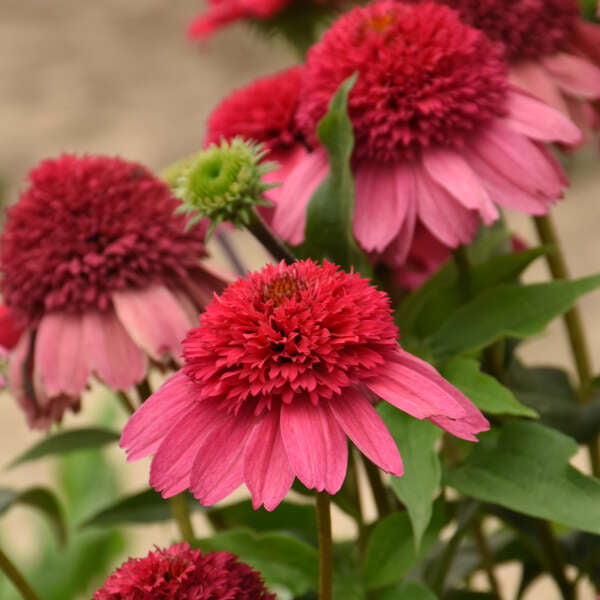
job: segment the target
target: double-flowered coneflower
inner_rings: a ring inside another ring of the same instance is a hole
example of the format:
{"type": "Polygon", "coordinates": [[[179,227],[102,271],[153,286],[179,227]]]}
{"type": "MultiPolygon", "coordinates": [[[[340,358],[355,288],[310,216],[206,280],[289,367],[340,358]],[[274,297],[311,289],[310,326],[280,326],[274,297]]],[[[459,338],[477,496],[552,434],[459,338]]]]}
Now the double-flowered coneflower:
{"type": "Polygon", "coordinates": [[[356,274],[348,274],[327,261],[322,267],[309,260],[288,265],[271,265],[229,286],[200,316],[200,326],[190,331],[183,343],[185,365],[142,405],[126,425],[120,443],[132,461],[154,453],[149,483],[167,498],[189,488],[204,506],[214,504],[245,482],[251,493],[254,508],[264,505],[270,511],[280,503],[296,477],[307,487],[335,494],[341,487],[347,471],[348,438],[378,467],[399,477],[404,470],[397,447],[372,403],[380,398],[418,419],[427,419],[456,436],[475,441],[475,434],[488,429],[488,422],[464,395],[444,380],[433,367],[400,348],[388,297],[356,274]]]}
{"type": "Polygon", "coordinates": [[[431,1],[416,5],[388,1],[357,8],[338,19],[308,54],[297,118],[309,142],[316,150],[301,160],[286,180],[279,199],[273,227],[293,245],[303,241],[307,203],[328,169],[328,157],[315,136],[317,124],[327,111],[330,100],[341,83],[356,72],[359,76],[349,95],[348,108],[354,131],[355,141],[352,164],[356,187],[353,227],[357,240],[367,252],[384,254],[390,265],[402,265],[407,258],[418,222],[447,247],[471,242],[481,218],[487,225],[498,217],[497,205],[535,214],[545,214],[567,184],[563,171],[545,147],[544,142],[576,143],[581,137],[578,128],[560,112],[511,86],[502,50],[478,30],[462,22],[457,12],[431,1]]]}
{"type": "Polygon", "coordinates": [[[4,301],[24,331],[10,355],[9,383],[31,426],[44,428],[59,420],[67,408],[78,409],[81,395],[93,375],[115,390],[125,390],[146,377],[148,362],[181,357],[181,341],[188,329],[197,322],[197,313],[211,300],[213,290],[222,290],[227,282],[220,274],[203,264],[205,226],[185,232],[185,218],[172,215],[178,204],[166,185],[141,165],[116,158],[66,155],[44,161],[29,173],[28,184],[17,203],[8,209],[8,217],[0,242],[0,285],[4,301]]]}

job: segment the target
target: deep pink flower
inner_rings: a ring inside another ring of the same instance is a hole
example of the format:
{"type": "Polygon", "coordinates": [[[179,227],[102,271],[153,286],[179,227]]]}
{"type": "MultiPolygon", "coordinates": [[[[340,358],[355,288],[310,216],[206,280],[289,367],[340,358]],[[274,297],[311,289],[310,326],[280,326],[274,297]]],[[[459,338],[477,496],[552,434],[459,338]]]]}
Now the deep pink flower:
{"type": "Polygon", "coordinates": [[[284,497],[296,476],[309,488],[336,493],[344,481],[347,465],[347,437],[382,470],[401,476],[403,468],[396,444],[371,403],[378,396],[418,419],[428,419],[456,436],[475,441],[475,434],[488,429],[488,422],[463,394],[446,382],[429,364],[400,349],[388,297],[355,274],[347,274],[329,262],[320,266],[308,260],[290,265],[271,265],[231,285],[207,307],[198,327],[190,331],[184,342],[185,367],[166,382],[128,421],[120,443],[132,461],[154,453],[149,483],[167,498],[189,488],[204,506],[216,503],[245,482],[251,493],[254,507],[274,509],[284,497]]]}
{"type": "Polygon", "coordinates": [[[511,81],[570,117],[584,132],[583,142],[599,124],[598,117],[592,103],[600,99],[600,26],[583,21],[577,0],[437,0],[459,11],[465,22],[485,32],[489,38],[502,44],[511,67],[511,81]]]}
{"type": "MultiPolygon", "coordinates": [[[[360,75],[349,96],[349,113],[354,127],[355,148],[352,162],[356,186],[354,232],[360,245],[368,252],[384,253],[393,266],[405,263],[418,221],[443,244],[452,247],[472,241],[480,216],[487,225],[499,217],[496,204],[535,214],[546,213],[550,204],[560,197],[567,182],[562,170],[541,142],[576,143],[581,132],[561,113],[511,87],[500,50],[479,31],[461,22],[455,11],[431,2],[413,5],[396,2],[383,2],[353,9],[337,21],[308,53],[298,115],[298,120],[312,144],[316,145],[315,130],[338,86],[354,72],[360,75]]],[[[320,147],[299,163],[283,185],[273,227],[291,244],[303,241],[308,200],[329,169],[326,152],[320,147]]]]}
{"type": "Polygon", "coordinates": [[[116,158],[65,155],[44,161],[29,173],[29,185],[15,205],[8,209],[8,217],[0,242],[3,299],[11,311],[27,325],[9,360],[10,384],[32,427],[45,428],[59,419],[67,408],[78,409],[81,395],[93,373],[112,389],[124,390],[146,377],[147,357],[154,361],[180,356],[183,336],[196,321],[197,312],[210,301],[214,289],[222,289],[227,282],[200,261],[205,255],[203,227],[184,233],[185,218],[172,215],[178,203],[165,184],[140,165],[116,158]]]}
{"type": "Polygon", "coordinates": [[[191,550],[187,542],[164,549],[157,549],[143,558],[135,559],[131,558],[109,576],[102,588],[95,592],[92,600],[275,600],[275,595],[268,593],[259,573],[227,552],[214,552],[203,555],[200,550],[191,550]]]}
{"type": "MultiPolygon", "coordinates": [[[[207,128],[206,145],[217,144],[223,139],[229,141],[236,136],[262,143],[269,152],[265,160],[278,162],[281,167],[266,174],[263,179],[271,183],[284,181],[291,170],[307,153],[302,134],[296,122],[296,115],[301,85],[303,67],[297,66],[256,80],[252,83],[231,93],[217,106],[208,118],[207,128]]],[[[266,192],[265,197],[276,204],[281,187],[276,187],[266,192]]]]}
{"type": "Polygon", "coordinates": [[[22,333],[23,329],[22,323],[18,322],[12,311],[5,304],[0,304],[0,348],[4,348],[6,350],[10,350],[15,347],[22,333]]]}

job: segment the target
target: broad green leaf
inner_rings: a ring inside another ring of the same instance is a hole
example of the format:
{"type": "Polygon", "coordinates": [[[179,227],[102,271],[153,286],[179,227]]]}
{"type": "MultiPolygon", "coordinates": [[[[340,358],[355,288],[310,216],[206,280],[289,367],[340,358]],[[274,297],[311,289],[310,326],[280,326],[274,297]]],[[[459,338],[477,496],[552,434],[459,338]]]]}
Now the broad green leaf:
{"type": "Polygon", "coordinates": [[[60,503],[55,494],[47,488],[36,486],[27,489],[23,491],[17,491],[6,488],[0,488],[0,515],[15,505],[19,504],[31,507],[41,512],[48,520],[55,534],[58,541],[61,546],[65,544],[67,536],[67,528],[60,503]]]}
{"type": "Polygon", "coordinates": [[[347,270],[353,266],[366,276],[371,272],[370,262],[358,247],[354,239],[352,229],[352,219],[354,208],[354,182],[350,164],[354,141],[352,125],[347,112],[348,96],[357,78],[355,73],[341,84],[330,103],[328,112],[318,124],[317,135],[327,151],[330,164],[329,172],[310,200],[307,210],[307,220],[305,232],[306,245],[315,259],[327,258],[347,270]]]}
{"type": "Polygon", "coordinates": [[[420,545],[419,553],[415,551],[415,547],[410,520],[407,513],[394,513],[378,522],[370,537],[368,542],[363,574],[368,588],[376,588],[396,583],[401,580],[413,565],[423,558],[436,539],[440,530],[445,523],[444,506],[442,499],[435,502],[432,519],[420,545]]]}
{"type": "Polygon", "coordinates": [[[318,553],[315,548],[293,537],[280,533],[256,534],[247,530],[237,529],[217,534],[212,537],[196,541],[195,545],[204,551],[218,551],[225,550],[234,554],[260,572],[263,576],[268,587],[278,586],[287,588],[295,596],[317,589],[318,571],[318,553]]]}
{"type": "Polygon", "coordinates": [[[417,582],[403,581],[403,582],[387,588],[378,593],[375,600],[437,600],[437,596],[427,587],[423,584],[417,582]]]}
{"type": "Polygon", "coordinates": [[[539,416],[536,411],[518,402],[511,391],[494,378],[480,371],[478,361],[466,358],[456,358],[445,365],[441,370],[441,374],[451,383],[459,389],[481,410],[490,414],[522,416],[535,418],[539,416]]]}
{"type": "Polygon", "coordinates": [[[576,452],[578,447],[575,441],[559,432],[531,421],[515,421],[505,425],[495,440],[493,433],[482,436],[484,440],[471,454],[464,463],[444,473],[443,482],[466,495],[482,501],[496,504],[527,515],[553,521],[567,527],[600,534],[600,481],[584,475],[569,464],[570,457],[576,452]]]}
{"type": "MultiPolygon", "coordinates": [[[[88,517],[80,524],[80,528],[97,527],[113,527],[119,525],[159,522],[169,520],[173,518],[169,502],[162,498],[160,494],[151,489],[150,489],[122,498],[88,517]]],[[[205,510],[191,494],[187,494],[189,510],[205,510]]]]}
{"type": "Polygon", "coordinates": [[[60,432],[49,436],[37,443],[10,463],[9,468],[22,464],[22,463],[57,454],[63,454],[75,451],[100,447],[110,443],[118,441],[120,437],[120,433],[112,430],[101,428],[84,428],[82,429],[72,430],[60,432]]]}
{"type": "Polygon", "coordinates": [[[391,476],[391,485],[396,494],[406,507],[409,515],[414,537],[415,551],[418,552],[422,537],[431,520],[434,498],[441,479],[441,469],[439,459],[434,447],[436,441],[442,433],[440,429],[429,422],[416,419],[386,403],[381,403],[378,408],[378,412],[385,422],[395,441],[402,457],[405,471],[401,478],[391,476]]]}
{"type": "Polygon", "coordinates": [[[445,321],[443,325],[429,339],[430,347],[439,360],[448,359],[462,353],[476,351],[505,336],[524,338],[540,332],[551,320],[568,310],[578,298],[600,286],[600,274],[572,281],[560,281],[522,286],[513,284],[503,284],[486,290],[473,300],[459,309],[445,321]]]}
{"type": "Polygon", "coordinates": [[[208,511],[215,521],[227,528],[246,527],[258,532],[275,531],[286,531],[302,537],[311,542],[316,542],[316,519],[314,506],[307,504],[297,504],[290,502],[281,502],[271,513],[262,508],[253,510],[251,500],[245,500],[240,502],[208,511]]]}

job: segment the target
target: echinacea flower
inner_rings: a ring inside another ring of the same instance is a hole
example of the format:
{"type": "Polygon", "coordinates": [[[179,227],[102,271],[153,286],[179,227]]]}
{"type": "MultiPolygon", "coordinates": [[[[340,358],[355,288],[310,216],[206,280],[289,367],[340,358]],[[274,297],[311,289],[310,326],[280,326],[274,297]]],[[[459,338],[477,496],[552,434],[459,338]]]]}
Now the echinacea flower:
{"type": "MultiPolygon", "coordinates": [[[[327,111],[330,100],[341,83],[357,71],[358,78],[349,95],[348,108],[356,140],[352,160],[356,191],[353,226],[357,242],[369,253],[385,254],[390,265],[401,266],[408,255],[417,222],[447,247],[471,242],[481,217],[486,225],[498,218],[498,205],[533,214],[545,214],[550,204],[560,197],[567,183],[563,171],[542,143],[553,141],[573,144],[581,137],[578,128],[560,112],[510,86],[501,51],[482,32],[462,23],[455,10],[430,2],[415,5],[387,1],[356,8],[339,18],[308,54],[297,118],[312,146],[317,147],[316,126],[327,111]]],[[[273,224],[277,232],[293,245],[301,243],[304,237],[307,202],[328,171],[328,158],[322,146],[302,160],[284,182],[273,224]]]]}
{"type": "MultiPolygon", "coordinates": [[[[257,80],[229,94],[213,111],[207,120],[206,146],[217,144],[223,139],[229,141],[238,136],[250,141],[261,143],[269,152],[266,158],[279,164],[279,168],[268,172],[263,178],[266,182],[273,183],[284,181],[291,170],[307,152],[302,134],[296,122],[296,115],[302,79],[302,67],[296,66],[257,80]]],[[[276,187],[269,190],[264,194],[267,199],[276,203],[281,187],[276,187]]],[[[265,216],[264,208],[261,213],[265,216]]],[[[269,218],[271,212],[267,210],[269,218]]]]}
{"type": "Polygon", "coordinates": [[[172,215],[178,203],[165,184],[140,165],[117,158],[66,155],[44,161],[30,172],[28,185],[17,203],[7,210],[8,216],[0,241],[1,288],[5,304],[26,327],[10,357],[9,382],[32,427],[45,428],[61,418],[67,408],[78,410],[82,393],[93,374],[114,390],[125,390],[146,377],[148,359],[159,362],[181,356],[181,340],[196,320],[197,312],[210,301],[214,289],[220,290],[227,284],[221,275],[200,262],[206,256],[203,226],[184,233],[185,218],[172,215]]]}
{"type": "Polygon", "coordinates": [[[510,74],[512,82],[571,118],[585,134],[581,141],[588,139],[593,129],[597,129],[600,123],[593,104],[600,99],[600,27],[582,20],[577,0],[437,0],[459,12],[463,21],[481,30],[492,40],[501,43],[510,66],[510,74]]]}
{"type": "Polygon", "coordinates": [[[12,311],[5,304],[0,304],[0,348],[4,348],[6,350],[10,350],[16,346],[23,330],[23,328],[16,318],[12,311]]]}
{"type": "Polygon", "coordinates": [[[275,595],[268,592],[259,573],[233,555],[226,552],[212,552],[203,555],[200,550],[192,550],[186,542],[163,549],[158,548],[143,558],[131,558],[109,576],[103,586],[94,593],[93,600],[275,600],[275,595]]]}
{"type": "Polygon", "coordinates": [[[382,470],[400,476],[404,470],[398,449],[372,403],[377,396],[418,419],[428,419],[458,437],[477,442],[476,434],[489,428],[488,422],[467,398],[442,378],[432,366],[400,349],[388,297],[356,274],[347,274],[326,261],[322,267],[309,260],[291,264],[270,265],[231,285],[207,307],[198,327],[190,331],[184,341],[184,366],[144,403],[125,426],[120,443],[132,461],[154,453],[149,483],[167,498],[189,488],[204,506],[216,503],[244,483],[250,490],[254,506],[273,510],[288,492],[295,476],[307,487],[335,494],[344,482],[347,466],[347,437],[382,470]]]}

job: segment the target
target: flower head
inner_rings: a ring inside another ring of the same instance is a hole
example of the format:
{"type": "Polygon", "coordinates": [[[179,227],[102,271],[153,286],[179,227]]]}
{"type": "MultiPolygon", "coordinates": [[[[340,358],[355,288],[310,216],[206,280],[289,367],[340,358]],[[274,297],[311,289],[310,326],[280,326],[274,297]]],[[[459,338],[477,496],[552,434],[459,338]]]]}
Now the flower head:
{"type": "Polygon", "coordinates": [[[250,489],[255,507],[276,508],[297,476],[306,487],[336,493],[345,479],[348,436],[365,455],[387,472],[402,475],[402,462],[393,439],[373,407],[376,395],[419,419],[426,418],[464,439],[476,440],[475,434],[489,427],[480,412],[428,364],[403,351],[396,342],[397,334],[387,296],[356,274],[347,274],[326,261],[322,267],[308,260],[290,265],[269,266],[231,285],[202,315],[199,327],[190,331],[184,342],[185,366],[143,405],[125,426],[121,442],[131,461],[154,453],[149,482],[167,497],[189,488],[205,506],[219,501],[244,482],[250,489]]]}
{"type": "Polygon", "coordinates": [[[79,407],[79,398],[92,373],[112,388],[122,390],[141,380],[146,374],[147,356],[156,361],[181,355],[180,341],[202,307],[211,297],[213,288],[222,289],[224,282],[219,274],[209,271],[199,260],[206,255],[203,226],[189,233],[184,232],[185,218],[172,215],[178,204],[166,185],[141,165],[117,158],[66,155],[44,161],[29,173],[29,184],[16,204],[9,208],[7,221],[0,240],[1,291],[7,306],[26,328],[10,358],[10,383],[33,426],[46,427],[59,418],[67,407],[79,407]]]}
{"type": "Polygon", "coordinates": [[[272,186],[262,180],[263,175],[277,167],[271,162],[261,162],[266,152],[263,147],[237,137],[229,142],[223,139],[219,145],[212,145],[206,150],[200,152],[185,165],[176,181],[174,192],[182,201],[177,213],[188,213],[193,215],[188,223],[188,229],[204,217],[210,219],[212,229],[222,222],[230,222],[238,226],[249,223],[249,212],[254,206],[267,203],[261,195],[272,186]]]}
{"type": "Polygon", "coordinates": [[[203,555],[200,550],[192,550],[186,542],[163,549],[157,549],[143,558],[130,559],[108,577],[102,588],[95,592],[92,600],[177,600],[185,598],[191,600],[274,600],[275,596],[267,592],[259,573],[227,552],[210,553],[203,555]]]}
{"type": "Polygon", "coordinates": [[[273,224],[278,233],[293,245],[303,242],[307,202],[328,171],[328,157],[315,136],[316,125],[327,111],[328,103],[340,84],[356,71],[358,78],[349,94],[348,111],[356,138],[352,160],[356,194],[353,224],[357,241],[367,252],[385,256],[391,266],[402,266],[408,254],[418,223],[449,248],[473,240],[480,217],[488,225],[498,217],[497,204],[535,214],[546,213],[550,204],[560,197],[566,182],[563,172],[541,143],[547,141],[576,142],[581,136],[576,126],[554,109],[510,87],[501,50],[481,32],[463,23],[455,11],[430,1],[417,4],[384,1],[356,8],[339,18],[308,54],[297,118],[315,151],[300,161],[283,185],[273,224]]]}

